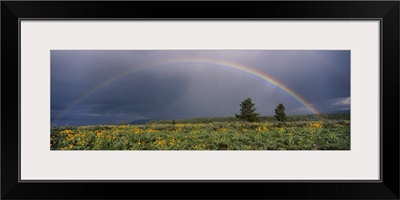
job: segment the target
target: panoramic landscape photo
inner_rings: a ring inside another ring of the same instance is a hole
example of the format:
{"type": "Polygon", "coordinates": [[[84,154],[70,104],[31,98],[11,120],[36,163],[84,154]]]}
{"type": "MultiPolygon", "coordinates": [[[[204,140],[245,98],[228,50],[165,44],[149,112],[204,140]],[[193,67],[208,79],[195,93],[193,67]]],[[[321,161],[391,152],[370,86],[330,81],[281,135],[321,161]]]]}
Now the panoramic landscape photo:
{"type": "Polygon", "coordinates": [[[345,50],[51,50],[51,117],[50,150],[56,150],[350,150],[350,50],[345,50]]]}

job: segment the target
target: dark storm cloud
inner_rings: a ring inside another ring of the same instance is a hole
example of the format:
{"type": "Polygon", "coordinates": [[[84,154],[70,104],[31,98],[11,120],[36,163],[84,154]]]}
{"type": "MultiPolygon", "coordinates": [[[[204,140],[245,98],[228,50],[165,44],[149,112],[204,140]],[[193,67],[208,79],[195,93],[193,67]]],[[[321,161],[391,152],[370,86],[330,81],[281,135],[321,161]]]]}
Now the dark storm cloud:
{"type": "Polygon", "coordinates": [[[260,70],[264,71],[283,82],[290,88],[312,103],[317,103],[317,102],[325,99],[334,98],[338,96],[342,97],[346,97],[350,96],[350,51],[274,51],[262,59],[255,59],[250,62],[260,70]]]}
{"type": "Polygon", "coordinates": [[[215,64],[194,62],[154,64],[161,63],[166,60],[183,59],[190,60],[197,59],[218,60],[245,65],[269,75],[290,88],[305,99],[321,112],[331,110],[341,110],[350,108],[350,104],[342,100],[350,97],[350,51],[251,51],[247,50],[239,51],[210,51],[204,50],[156,51],[75,51],[56,50],[51,52],[51,103],[52,125],[76,125],[122,123],[140,119],[170,119],[215,116],[232,116],[239,111],[239,104],[244,98],[249,97],[256,103],[257,111],[263,115],[272,115],[274,109],[278,103],[284,103],[288,114],[305,114],[311,112],[299,102],[276,86],[269,83],[252,74],[215,64]],[[111,77],[119,77],[114,80],[107,82],[111,77]]]}

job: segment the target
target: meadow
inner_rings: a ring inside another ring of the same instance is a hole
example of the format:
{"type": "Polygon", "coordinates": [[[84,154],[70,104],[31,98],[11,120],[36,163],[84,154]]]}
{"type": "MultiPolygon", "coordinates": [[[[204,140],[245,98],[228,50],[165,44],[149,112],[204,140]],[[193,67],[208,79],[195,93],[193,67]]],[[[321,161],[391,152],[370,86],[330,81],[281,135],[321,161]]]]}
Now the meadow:
{"type": "Polygon", "coordinates": [[[260,122],[249,123],[227,117],[217,118],[203,118],[184,120],[173,120],[153,121],[149,123],[140,125],[123,124],[121,125],[105,125],[69,127],[51,127],[50,146],[50,150],[350,150],[350,114],[334,114],[336,115],[306,116],[289,116],[287,122],[279,122],[267,117],[262,118],[260,122]]]}

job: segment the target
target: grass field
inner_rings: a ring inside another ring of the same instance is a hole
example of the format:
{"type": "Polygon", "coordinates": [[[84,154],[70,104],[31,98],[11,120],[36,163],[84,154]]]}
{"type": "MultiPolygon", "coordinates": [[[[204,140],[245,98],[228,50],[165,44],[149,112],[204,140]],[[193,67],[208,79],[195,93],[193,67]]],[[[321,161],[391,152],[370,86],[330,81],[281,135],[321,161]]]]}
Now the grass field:
{"type": "Polygon", "coordinates": [[[272,122],[260,122],[250,123],[238,121],[224,122],[193,123],[189,121],[179,121],[171,123],[157,122],[141,125],[111,125],[68,127],[52,127],[50,145],[51,150],[350,150],[350,120],[323,120],[316,121],[272,122]]]}

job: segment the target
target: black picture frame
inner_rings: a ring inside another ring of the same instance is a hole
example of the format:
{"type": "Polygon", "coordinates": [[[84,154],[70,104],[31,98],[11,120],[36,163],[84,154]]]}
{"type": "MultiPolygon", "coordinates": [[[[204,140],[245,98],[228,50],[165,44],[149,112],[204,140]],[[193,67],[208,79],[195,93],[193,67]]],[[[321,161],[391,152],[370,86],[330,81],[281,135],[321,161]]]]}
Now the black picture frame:
{"type": "Polygon", "coordinates": [[[178,1],[174,2],[102,1],[1,1],[1,134],[1,199],[148,199],[201,199],[205,198],[230,199],[382,199],[399,199],[399,60],[399,13],[400,3],[396,1],[259,1],[250,2],[228,1],[213,2],[209,1],[195,2],[178,1]],[[73,181],[47,182],[19,182],[19,141],[18,134],[21,129],[19,119],[21,109],[20,104],[19,45],[19,27],[20,19],[136,19],[213,20],[217,19],[232,20],[297,19],[333,19],[337,20],[358,19],[381,19],[381,149],[381,181],[331,182],[307,181],[275,181],[271,182],[257,181],[167,181],[117,182],[73,181]],[[155,192],[149,193],[148,187],[155,192]]]}

